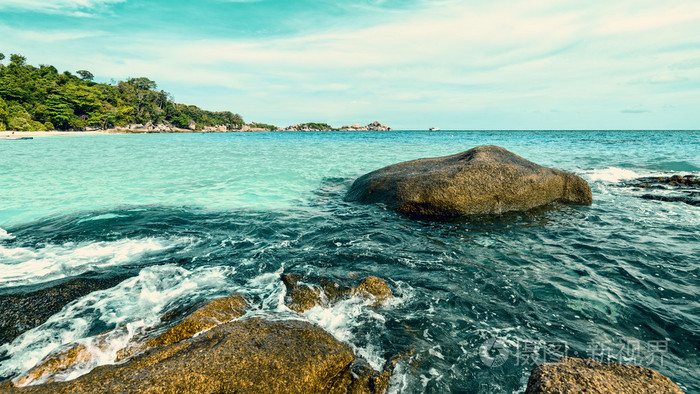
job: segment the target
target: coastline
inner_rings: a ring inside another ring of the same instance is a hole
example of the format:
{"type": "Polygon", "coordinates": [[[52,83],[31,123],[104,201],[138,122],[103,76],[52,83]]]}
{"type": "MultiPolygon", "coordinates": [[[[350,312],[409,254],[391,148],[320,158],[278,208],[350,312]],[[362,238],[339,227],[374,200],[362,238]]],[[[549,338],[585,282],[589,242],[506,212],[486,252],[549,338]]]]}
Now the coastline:
{"type": "MultiPolygon", "coordinates": [[[[225,126],[206,126],[201,130],[167,127],[144,125],[139,124],[103,130],[71,131],[22,131],[12,130],[0,131],[0,138],[9,137],[42,137],[62,135],[90,135],[113,134],[132,134],[161,133],[229,133],[252,132],[293,131],[393,131],[393,129],[376,121],[365,126],[354,124],[351,126],[344,126],[338,129],[334,129],[325,124],[318,126],[318,124],[301,124],[282,128],[272,129],[260,127],[252,127],[245,125],[238,129],[229,129],[225,126]]],[[[253,126],[257,125],[253,122],[253,126]]]]}
{"type": "Polygon", "coordinates": [[[28,137],[41,137],[73,135],[87,135],[110,134],[118,133],[120,132],[107,130],[105,131],[15,131],[13,135],[13,131],[0,131],[0,137],[9,137],[13,136],[28,137]]]}

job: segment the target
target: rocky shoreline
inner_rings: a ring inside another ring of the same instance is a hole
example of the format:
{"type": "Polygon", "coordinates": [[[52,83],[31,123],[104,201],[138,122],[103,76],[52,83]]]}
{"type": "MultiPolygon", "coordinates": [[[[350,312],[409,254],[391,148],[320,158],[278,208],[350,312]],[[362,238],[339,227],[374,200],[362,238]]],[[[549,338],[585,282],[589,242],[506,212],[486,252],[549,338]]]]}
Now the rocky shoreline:
{"type": "Polygon", "coordinates": [[[41,133],[42,135],[81,134],[146,133],[194,133],[198,132],[209,133],[244,132],[296,131],[394,131],[391,127],[384,125],[377,121],[364,126],[357,124],[336,128],[324,123],[305,123],[283,127],[279,127],[255,123],[238,125],[239,124],[225,125],[205,126],[199,127],[195,122],[191,122],[188,128],[180,128],[167,123],[154,124],[150,122],[143,124],[130,124],[123,126],[107,129],[102,129],[90,127],[83,130],[60,131],[56,130],[39,132],[23,131],[11,131],[13,130],[0,131],[0,135],[10,135],[13,133],[41,133]]]}
{"type": "MultiPolygon", "coordinates": [[[[289,309],[284,316],[255,314],[254,301],[241,294],[215,299],[205,304],[174,308],[163,315],[160,324],[138,332],[125,344],[113,344],[114,330],[95,335],[89,347],[84,342],[67,344],[47,356],[27,372],[0,383],[0,392],[61,393],[143,392],[166,393],[184,392],[369,393],[385,393],[397,364],[408,359],[406,354],[394,354],[382,367],[374,368],[348,345],[304,318],[303,313],[317,307],[328,308],[352,297],[363,298],[362,308],[380,308],[394,298],[391,288],[382,278],[371,276],[346,282],[287,271],[278,278],[284,286],[283,303],[289,309]],[[106,364],[96,361],[95,348],[103,350],[118,346],[106,364]],[[93,370],[75,379],[66,380],[66,376],[81,368],[93,370]]],[[[499,215],[504,212],[527,210],[555,202],[588,205],[592,204],[592,194],[587,182],[576,175],[538,165],[497,146],[481,146],[452,156],[399,163],[360,177],[348,192],[348,200],[366,203],[381,203],[401,213],[422,218],[441,219],[473,215],[499,215]]],[[[578,392],[601,393],[684,393],[670,379],[650,369],[629,365],[563,357],[558,363],[540,364],[532,370],[525,394],[578,392]]],[[[37,324],[76,296],[114,285],[114,281],[67,282],[57,288],[29,293],[20,297],[6,320],[19,320],[15,326],[9,325],[6,341],[37,324]],[[21,321],[23,306],[45,303],[47,310],[35,321],[21,321]]],[[[634,184],[638,188],[653,188],[652,183],[676,187],[698,186],[696,178],[675,176],[634,184]]],[[[8,297],[5,301],[9,304],[16,300],[8,297]]]]}
{"type": "MultiPolygon", "coordinates": [[[[89,347],[78,343],[67,345],[49,355],[31,370],[21,376],[0,383],[0,392],[15,393],[71,393],[138,392],[161,393],[196,392],[219,393],[328,393],[377,394],[386,392],[395,366],[411,354],[395,355],[380,370],[375,370],[349,347],[316,325],[303,320],[278,320],[270,317],[248,316],[252,306],[243,295],[234,294],[208,302],[174,324],[168,324],[179,312],[175,310],[163,315],[164,327],[155,329],[138,336],[119,351],[113,363],[100,366],[75,379],[64,381],[55,380],[72,369],[91,362],[95,356],[89,347]]],[[[586,393],[618,393],[625,394],[648,393],[683,394],[682,390],[668,378],[648,368],[618,363],[603,363],[592,360],[565,357],[555,363],[540,364],[532,370],[525,394],[586,393]]],[[[368,276],[353,287],[330,279],[287,273],[280,277],[286,288],[284,303],[290,309],[300,314],[317,306],[326,307],[353,296],[359,296],[371,301],[364,307],[379,307],[394,297],[384,279],[368,276]]],[[[97,335],[97,347],[109,347],[110,332],[97,335]]]]}
{"type": "MultiPolygon", "coordinates": [[[[170,312],[162,317],[166,327],[157,328],[138,336],[119,351],[112,363],[95,368],[88,373],[72,380],[60,381],[55,379],[94,361],[95,355],[89,346],[79,343],[69,344],[50,354],[25,374],[0,384],[1,392],[55,393],[151,392],[158,393],[191,392],[231,393],[236,392],[315,393],[384,393],[398,358],[391,359],[381,371],[375,371],[366,360],[354,354],[351,348],[314,324],[301,320],[278,320],[260,317],[244,318],[251,307],[245,296],[235,294],[228,297],[213,300],[187,316],[174,326],[166,323],[172,319],[170,312]]],[[[324,302],[337,302],[347,297],[360,296],[372,300],[376,306],[393,297],[387,284],[380,278],[368,277],[352,288],[324,279],[325,286],[301,285],[301,276],[287,273],[282,279],[289,290],[286,304],[298,314],[324,302]],[[333,293],[325,293],[324,288],[333,289],[333,293]]],[[[113,346],[110,342],[111,332],[98,334],[94,342],[97,348],[113,346]]]]}

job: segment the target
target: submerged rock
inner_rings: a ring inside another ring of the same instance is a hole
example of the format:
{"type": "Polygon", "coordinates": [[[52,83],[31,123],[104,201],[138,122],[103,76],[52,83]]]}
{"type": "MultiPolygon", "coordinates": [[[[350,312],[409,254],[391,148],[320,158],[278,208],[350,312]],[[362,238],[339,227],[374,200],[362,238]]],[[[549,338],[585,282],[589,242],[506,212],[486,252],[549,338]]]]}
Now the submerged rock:
{"type": "Polygon", "coordinates": [[[557,363],[542,364],[533,369],[528,383],[526,394],[569,393],[612,393],[625,394],[658,393],[683,394],[682,390],[668,378],[652,370],[643,367],[617,363],[602,363],[589,359],[563,358],[557,363]]]}
{"type": "Polygon", "coordinates": [[[366,203],[383,203],[389,208],[410,216],[421,218],[442,219],[455,217],[505,213],[511,211],[523,211],[554,202],[588,205],[592,204],[592,194],[588,183],[577,175],[538,165],[497,146],[480,146],[456,155],[415,160],[396,164],[365,174],[355,181],[346,195],[345,200],[366,203]]]}
{"type": "Polygon", "coordinates": [[[126,278],[120,276],[107,279],[85,278],[76,278],[52,287],[24,294],[4,295],[0,296],[0,338],[0,345],[13,340],[24,332],[42,324],[50,317],[58,312],[66,305],[76,299],[95,291],[112,287],[126,278]]]}
{"type": "Polygon", "coordinates": [[[634,186],[641,188],[649,188],[655,185],[659,185],[696,187],[700,186],[700,179],[695,177],[694,175],[688,175],[682,176],[677,174],[669,177],[653,177],[639,178],[634,181],[634,186]]]}
{"type": "Polygon", "coordinates": [[[640,195],[639,197],[646,200],[652,200],[668,202],[678,202],[700,207],[700,179],[692,175],[688,175],[682,176],[677,174],[666,177],[651,177],[639,178],[623,183],[623,186],[630,186],[650,192],[649,194],[640,195]]]}
{"type": "Polygon", "coordinates": [[[357,294],[374,297],[379,303],[385,300],[393,297],[392,293],[388,286],[384,280],[375,276],[370,276],[365,279],[357,286],[352,290],[353,294],[357,294]]]}
{"type": "Polygon", "coordinates": [[[359,295],[371,298],[375,300],[375,306],[393,297],[391,291],[386,283],[383,279],[373,276],[366,277],[359,285],[353,287],[349,287],[328,279],[324,278],[313,280],[314,284],[302,283],[301,276],[294,274],[283,274],[282,280],[286,287],[287,291],[285,299],[285,303],[287,307],[299,313],[302,313],[318,305],[323,306],[327,306],[342,299],[355,295],[359,295]]]}

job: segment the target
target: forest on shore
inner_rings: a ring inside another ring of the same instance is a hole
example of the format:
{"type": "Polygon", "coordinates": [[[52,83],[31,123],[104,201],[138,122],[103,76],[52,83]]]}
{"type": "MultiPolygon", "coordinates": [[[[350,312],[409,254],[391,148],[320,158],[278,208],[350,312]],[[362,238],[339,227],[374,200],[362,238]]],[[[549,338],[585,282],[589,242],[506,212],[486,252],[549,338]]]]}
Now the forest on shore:
{"type": "Polygon", "coordinates": [[[144,77],[132,78],[112,84],[94,82],[94,75],[88,70],[78,70],[74,74],[68,71],[61,73],[52,65],[34,66],[27,64],[27,58],[18,54],[11,54],[8,64],[4,65],[5,56],[0,52],[0,130],[34,131],[61,130],[110,129],[135,124],[167,125],[174,128],[199,130],[208,126],[225,126],[227,130],[238,130],[245,124],[241,116],[228,111],[218,112],[206,111],[195,106],[175,103],[171,95],[163,90],[158,90],[156,82],[144,77]]]}

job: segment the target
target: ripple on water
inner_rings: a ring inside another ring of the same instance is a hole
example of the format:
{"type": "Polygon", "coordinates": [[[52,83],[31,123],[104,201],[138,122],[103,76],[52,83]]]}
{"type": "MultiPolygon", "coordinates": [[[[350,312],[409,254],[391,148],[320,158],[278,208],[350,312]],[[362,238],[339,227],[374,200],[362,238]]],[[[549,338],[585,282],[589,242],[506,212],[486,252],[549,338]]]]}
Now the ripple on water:
{"type": "MultiPolygon", "coordinates": [[[[458,132],[452,137],[416,133],[252,136],[252,144],[242,144],[242,135],[220,136],[217,144],[178,135],[177,143],[161,135],[93,142],[104,150],[80,150],[75,158],[95,169],[85,178],[66,179],[31,161],[26,171],[44,171],[33,181],[13,175],[0,177],[0,190],[10,190],[6,205],[0,208],[0,248],[8,281],[0,289],[5,297],[29,292],[96,271],[125,279],[115,286],[78,297],[43,323],[1,348],[0,375],[7,376],[25,371],[50,351],[73,341],[91,344],[96,334],[113,329],[115,347],[140,331],[160,326],[160,316],[169,310],[184,311],[206,300],[238,292],[249,298],[253,305],[250,315],[313,320],[353,347],[376,367],[397,353],[408,352],[392,378],[391,392],[523,392],[532,365],[517,359],[519,346],[564,341],[569,355],[592,356],[591,347],[602,343],[616,351],[637,341],[645,352],[653,341],[666,341],[663,363],[643,357],[623,360],[654,368],[682,385],[687,392],[700,392],[696,381],[700,335],[699,279],[700,209],[678,202],[645,200],[624,180],[676,171],[694,171],[700,134],[667,133],[666,139],[637,132],[564,133],[488,132],[458,132]],[[451,153],[487,142],[501,145],[536,162],[575,171],[590,181],[595,201],[591,207],[558,206],[491,219],[454,221],[449,223],[415,222],[380,207],[345,203],[341,197],[356,175],[404,159],[451,153]],[[398,301],[380,308],[367,308],[361,299],[348,299],[329,308],[317,308],[300,317],[281,305],[285,290],[279,275],[288,271],[344,279],[375,275],[387,280],[398,301]],[[487,366],[478,353],[483,343],[493,337],[502,339],[511,353],[503,366],[487,366]],[[48,207],[33,182],[44,182],[67,204],[48,207]],[[43,277],[29,278],[31,261],[47,270],[43,277]],[[81,184],[101,185],[77,194],[81,184]],[[133,161],[115,162],[131,151],[133,161]],[[153,154],[153,142],[162,144],[162,150],[153,154]],[[160,168],[166,156],[171,166],[160,168]]],[[[92,364],[68,372],[64,378],[78,374],[112,357],[110,348],[92,364]]],[[[0,152],[11,162],[15,153],[0,152]]],[[[39,153],[47,140],[33,146],[39,153]]]]}

